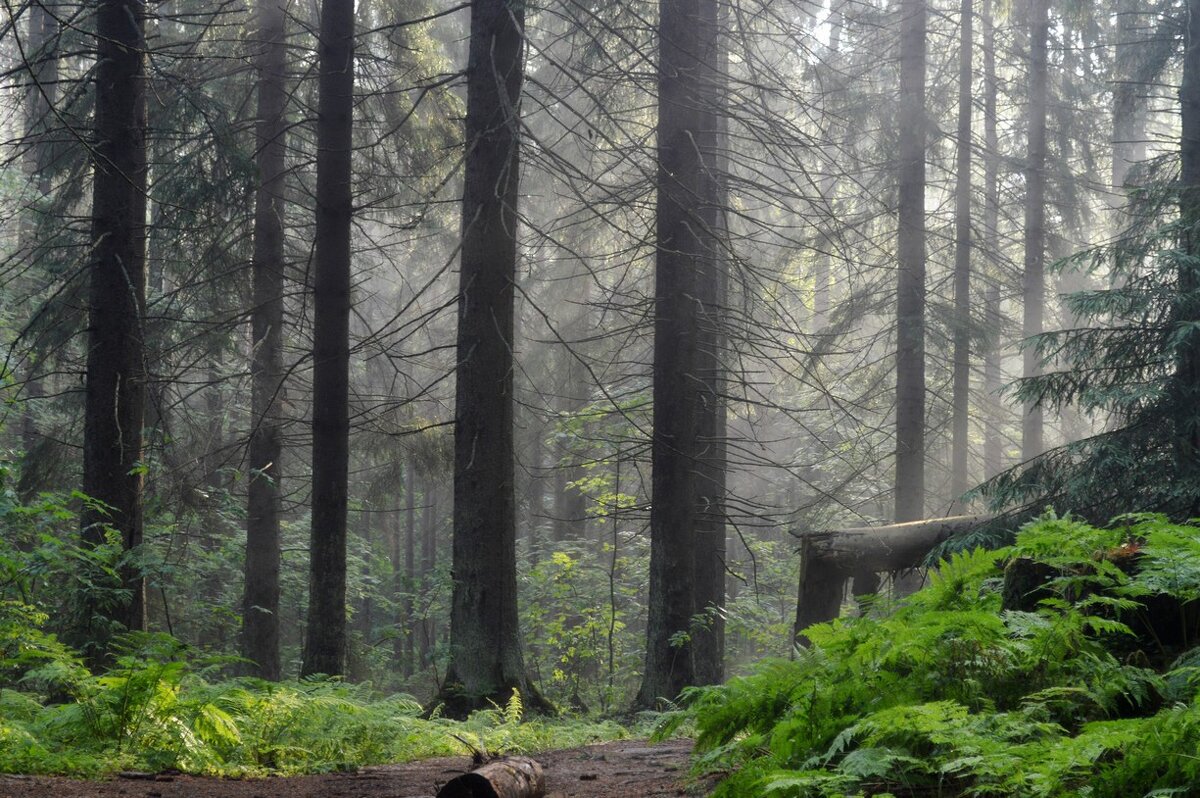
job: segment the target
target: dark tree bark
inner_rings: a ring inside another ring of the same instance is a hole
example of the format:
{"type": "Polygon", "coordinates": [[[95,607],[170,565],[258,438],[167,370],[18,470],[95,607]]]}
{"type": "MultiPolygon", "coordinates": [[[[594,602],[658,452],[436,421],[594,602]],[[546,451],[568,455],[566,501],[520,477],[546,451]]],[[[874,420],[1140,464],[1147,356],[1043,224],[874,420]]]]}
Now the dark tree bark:
{"type": "MultiPolygon", "coordinates": [[[[1200,318],[1200,271],[1192,262],[1200,250],[1200,0],[1188,0],[1183,77],[1180,92],[1182,124],[1181,148],[1180,211],[1183,224],[1183,245],[1191,258],[1180,260],[1176,323],[1193,323],[1200,318]]],[[[1197,400],[1200,396],[1200,336],[1192,332],[1180,347],[1175,379],[1177,417],[1175,421],[1176,457],[1181,477],[1195,483],[1200,471],[1200,423],[1197,419],[1197,400]]]]}
{"type": "Polygon", "coordinates": [[[252,429],[249,444],[249,471],[242,652],[256,675],[269,680],[281,679],[279,610],[280,594],[280,542],[282,423],[280,408],[284,374],[282,348],[283,297],[285,284],[284,239],[286,124],[286,14],[279,0],[260,0],[258,10],[259,52],[256,65],[258,84],[256,140],[258,178],[254,224],[252,338],[252,429]]]}
{"type": "MultiPolygon", "coordinates": [[[[1024,307],[1022,333],[1025,339],[1043,332],[1045,292],[1045,201],[1047,145],[1047,58],[1049,27],[1048,0],[1030,0],[1029,34],[1030,38],[1028,125],[1028,150],[1026,164],[1026,175],[1023,298],[1024,307]]],[[[1024,409],[1022,428],[1022,459],[1026,461],[1044,452],[1044,412],[1040,406],[1028,405],[1024,409]]],[[[1023,350],[1023,377],[1035,376],[1039,371],[1038,357],[1030,346],[1023,350]]]]}
{"type": "Polygon", "coordinates": [[[700,379],[701,401],[696,470],[697,510],[694,556],[694,607],[702,619],[695,627],[693,653],[696,684],[717,684],[724,681],[726,576],[726,524],[727,424],[724,356],[725,342],[724,310],[726,301],[729,248],[727,232],[727,120],[725,114],[725,77],[728,71],[727,51],[722,34],[727,22],[725,5],[716,0],[706,0],[701,4],[702,62],[713,67],[697,75],[702,99],[700,128],[695,137],[703,162],[700,220],[706,234],[705,248],[696,264],[699,332],[696,374],[700,379]]]}
{"type": "Polygon", "coordinates": [[[899,229],[898,234],[896,440],[895,487],[895,521],[900,522],[919,519],[924,515],[925,483],[925,274],[926,269],[925,166],[926,132],[925,105],[926,27],[927,8],[925,0],[902,0],[899,114],[900,138],[898,172],[899,229]]]}
{"type": "Polygon", "coordinates": [[[955,317],[953,337],[953,349],[951,494],[956,503],[967,490],[969,483],[969,435],[971,331],[971,268],[972,259],[971,206],[972,180],[971,175],[973,28],[974,15],[973,0],[962,0],[960,37],[956,171],[955,251],[954,282],[955,317]]]}
{"type": "Polygon", "coordinates": [[[806,646],[810,643],[803,631],[810,626],[837,618],[840,612],[846,582],[850,575],[845,569],[833,563],[819,561],[815,556],[807,540],[802,543],[800,571],[796,613],[792,638],[796,644],[806,646]]]}
{"type": "Polygon", "coordinates": [[[650,708],[710,674],[698,674],[696,652],[705,631],[694,628],[693,619],[711,598],[697,583],[710,578],[711,552],[725,541],[716,542],[716,520],[707,517],[715,506],[701,507],[703,497],[716,499],[718,484],[709,473],[708,458],[724,457],[719,448],[706,453],[706,444],[719,443],[712,387],[719,378],[716,299],[722,243],[714,232],[717,187],[716,142],[719,122],[713,112],[718,14],[716,0],[660,0],[658,81],[656,253],[651,514],[651,549],[645,669],[636,704],[650,708]]]}
{"type": "Polygon", "coordinates": [[[527,757],[507,757],[490,762],[468,773],[453,778],[438,791],[437,798],[543,798],[546,788],[543,768],[539,762],[527,757]]]}
{"type": "Polygon", "coordinates": [[[519,182],[519,110],[524,68],[524,5],[503,0],[473,0],[467,74],[466,154],[463,203],[456,383],[453,572],[449,666],[441,697],[453,715],[507,699],[515,688],[521,691],[528,705],[536,707],[540,697],[526,676],[518,624],[515,538],[513,391],[513,345],[519,182]]]}
{"type": "Polygon", "coordinates": [[[352,217],[351,167],[354,72],[354,4],[349,0],[323,0],[321,8],[318,85],[316,218],[313,271],[314,326],[313,339],[313,480],[311,497],[310,592],[302,675],[343,673],[346,653],[346,554],[349,441],[349,318],[351,306],[351,259],[350,236],[352,217]]]}
{"type": "Polygon", "coordinates": [[[984,301],[987,324],[987,348],[984,366],[984,476],[989,479],[1001,472],[1003,465],[1003,444],[1000,421],[1002,380],[1001,357],[1001,336],[1004,323],[999,286],[1000,275],[997,266],[1000,245],[999,232],[999,147],[997,113],[997,84],[993,0],[984,0],[983,21],[984,93],[984,183],[985,203],[983,225],[985,240],[984,251],[989,267],[989,276],[984,301]]]}
{"type": "MultiPolygon", "coordinates": [[[[95,545],[103,541],[105,525],[119,531],[125,550],[134,549],[142,544],[143,458],[143,425],[145,386],[144,338],[146,168],[143,6],[136,0],[100,0],[96,13],[97,50],[95,132],[93,151],[92,244],[90,268],[89,323],[84,430],[83,492],[107,507],[86,504],[82,514],[84,544],[95,545]]],[[[136,566],[128,566],[120,576],[130,598],[108,620],[97,616],[107,611],[97,606],[84,606],[82,620],[85,641],[96,644],[94,660],[102,659],[106,642],[105,620],[115,621],[134,631],[146,629],[145,577],[136,566]]]]}

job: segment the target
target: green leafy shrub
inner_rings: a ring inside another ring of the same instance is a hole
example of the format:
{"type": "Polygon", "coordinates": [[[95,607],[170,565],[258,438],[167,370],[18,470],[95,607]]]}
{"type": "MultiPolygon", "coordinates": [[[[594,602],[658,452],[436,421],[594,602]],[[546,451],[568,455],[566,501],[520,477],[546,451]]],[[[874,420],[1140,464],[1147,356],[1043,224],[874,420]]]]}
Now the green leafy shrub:
{"type": "Polygon", "coordinates": [[[929,586],[894,607],[809,628],[812,649],[797,651],[794,659],[762,662],[751,674],[719,687],[694,689],[685,694],[685,708],[671,722],[693,722],[698,736],[697,768],[730,773],[718,790],[719,796],[855,796],[860,795],[1085,796],[1200,795],[1200,706],[1197,697],[1196,602],[1200,592],[1200,527],[1172,524],[1158,516],[1129,516],[1104,529],[1049,515],[1023,528],[1010,549],[955,554],[932,573],[929,586]],[[1003,564],[1017,557],[1030,558],[1052,574],[1034,611],[1001,610],[1003,564]],[[1175,635],[1156,635],[1147,610],[1169,600],[1184,625],[1175,635]]]}

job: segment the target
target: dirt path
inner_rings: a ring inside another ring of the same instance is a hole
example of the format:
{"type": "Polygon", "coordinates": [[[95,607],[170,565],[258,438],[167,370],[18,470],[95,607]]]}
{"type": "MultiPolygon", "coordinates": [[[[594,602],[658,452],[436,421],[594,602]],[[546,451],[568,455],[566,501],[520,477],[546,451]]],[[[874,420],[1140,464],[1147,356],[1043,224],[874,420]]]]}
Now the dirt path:
{"type": "MultiPolygon", "coordinates": [[[[144,780],[123,778],[99,782],[83,782],[58,778],[0,776],[0,798],[431,798],[442,784],[470,767],[470,760],[464,757],[426,760],[407,764],[364,768],[356,773],[252,780],[231,780],[176,775],[144,780]]],[[[553,751],[534,755],[546,768],[548,798],[665,798],[669,796],[701,796],[707,793],[707,784],[697,784],[686,776],[691,743],[683,740],[651,745],[643,741],[623,741],[579,748],[553,751]]]]}

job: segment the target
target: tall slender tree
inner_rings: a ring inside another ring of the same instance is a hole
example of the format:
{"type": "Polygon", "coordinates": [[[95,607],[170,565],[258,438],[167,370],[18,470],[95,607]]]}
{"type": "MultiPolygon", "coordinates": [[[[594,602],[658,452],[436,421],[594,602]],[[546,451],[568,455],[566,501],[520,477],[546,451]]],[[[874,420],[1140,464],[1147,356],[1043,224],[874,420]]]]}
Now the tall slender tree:
{"type": "MultiPolygon", "coordinates": [[[[135,550],[143,541],[143,422],[145,387],[144,337],[146,168],[143,6],[138,0],[101,0],[96,7],[95,137],[91,148],[93,170],[91,252],[85,404],[83,491],[92,499],[83,510],[83,542],[95,546],[104,541],[106,526],[119,531],[124,549],[135,550]]],[[[145,578],[134,557],[120,575],[127,595],[118,608],[85,603],[81,618],[84,641],[95,644],[93,659],[102,659],[112,620],[132,630],[146,629],[145,578]]]]}
{"type": "MultiPolygon", "coordinates": [[[[26,118],[25,130],[29,148],[26,157],[25,166],[41,204],[48,202],[53,187],[52,172],[55,149],[51,132],[54,126],[53,111],[58,95],[59,61],[59,36],[58,23],[52,4],[48,2],[29,6],[29,28],[25,56],[31,80],[25,107],[26,118]]],[[[22,441],[28,466],[34,465],[27,461],[37,448],[40,438],[37,420],[37,406],[46,392],[35,360],[31,365],[25,388],[26,403],[21,425],[22,441]]],[[[32,213],[24,214],[21,227],[23,248],[28,251],[33,262],[39,261],[46,249],[40,243],[42,227],[46,221],[44,207],[35,206],[32,213]]],[[[36,470],[30,466],[22,474],[23,486],[33,487],[37,481],[28,478],[36,470]]]]}
{"type": "Polygon", "coordinates": [[[1115,48],[1113,94],[1111,183],[1113,191],[1111,203],[1116,207],[1124,205],[1124,190],[1131,167],[1145,160],[1147,155],[1144,104],[1144,87],[1139,80],[1138,62],[1145,48],[1146,33],[1139,29],[1144,26],[1143,20],[1149,17],[1142,3],[1137,0],[1117,0],[1114,11],[1115,21],[1115,48]]]}
{"type": "Polygon", "coordinates": [[[730,250],[726,212],[728,188],[728,123],[725,106],[728,59],[724,31],[728,21],[727,4],[717,0],[706,0],[699,5],[703,18],[700,63],[707,67],[697,73],[701,117],[696,139],[702,161],[700,208],[697,215],[704,233],[704,247],[696,263],[699,335],[695,373],[700,381],[700,427],[698,432],[696,473],[697,509],[694,554],[694,605],[698,616],[693,651],[697,684],[716,684],[724,681],[726,572],[727,411],[724,358],[725,340],[725,312],[730,250]]]}
{"type": "Polygon", "coordinates": [[[251,378],[252,384],[252,428],[249,446],[249,479],[242,642],[242,653],[260,677],[276,681],[281,676],[279,647],[280,553],[280,495],[282,436],[280,410],[283,375],[282,340],[284,277],[284,184],[286,144],[286,12],[280,0],[261,0],[258,6],[257,103],[256,147],[258,179],[254,223],[251,378]]]}
{"type": "MultiPolygon", "coordinates": [[[[1200,251],[1200,0],[1189,0],[1186,19],[1184,67],[1180,93],[1182,121],[1180,195],[1183,246],[1189,257],[1178,258],[1178,298],[1172,320],[1177,328],[1186,328],[1200,320],[1200,269],[1195,265],[1200,251]]],[[[1173,384],[1176,395],[1175,446],[1179,475],[1195,484],[1200,474],[1200,415],[1196,410],[1200,392],[1200,336],[1193,331],[1182,337],[1177,356],[1177,371],[1173,384]]],[[[1198,510],[1194,501],[1191,512],[1198,510]]]]}
{"type": "Polygon", "coordinates": [[[441,698],[456,715],[494,701],[506,701],[513,690],[520,690],[528,704],[537,705],[540,697],[526,675],[518,625],[514,477],[513,347],[520,160],[519,110],[524,74],[524,5],[503,0],[473,0],[467,72],[466,152],[463,203],[456,378],[453,561],[450,658],[441,698]]]}
{"type": "Polygon", "coordinates": [[[716,389],[719,378],[719,323],[716,310],[724,243],[714,232],[722,217],[717,202],[723,183],[716,160],[719,119],[713,112],[718,12],[717,0],[661,0],[659,7],[656,240],[654,330],[651,550],[645,669],[636,703],[647,708],[674,697],[685,687],[716,675],[716,664],[696,657],[696,648],[707,634],[694,620],[716,598],[715,568],[717,524],[723,536],[724,520],[713,517],[724,478],[710,468],[716,461],[723,443],[716,389]]]}
{"type": "Polygon", "coordinates": [[[994,0],[984,0],[982,17],[983,33],[984,129],[984,214],[983,218],[984,252],[989,266],[984,298],[987,336],[984,360],[984,476],[989,480],[1001,471],[1003,460],[1003,445],[1000,426],[1000,393],[1002,386],[1001,331],[1003,320],[997,263],[1000,249],[999,222],[1000,201],[999,182],[998,85],[996,67],[994,0]]]}
{"type": "Polygon", "coordinates": [[[349,319],[352,301],[351,292],[352,154],[354,67],[354,0],[322,0],[319,36],[319,81],[318,85],[316,213],[313,271],[314,329],[313,334],[312,471],[309,606],[301,674],[343,674],[346,654],[346,561],[349,446],[349,319]]]}
{"type": "Polygon", "coordinates": [[[899,225],[897,244],[898,273],[897,298],[895,521],[902,522],[920,519],[924,513],[925,490],[925,329],[926,222],[925,211],[926,165],[925,79],[927,40],[927,9],[925,0],[903,0],[899,8],[901,14],[898,183],[899,225]]]}
{"type": "MultiPolygon", "coordinates": [[[[1045,195],[1046,189],[1048,74],[1047,66],[1049,27],[1048,0],[1030,0],[1029,23],[1029,79],[1027,125],[1028,147],[1025,168],[1023,315],[1022,334],[1027,339],[1041,333],[1043,329],[1045,298],[1045,195]]],[[[1044,411],[1038,403],[1025,406],[1022,427],[1022,459],[1027,461],[1044,451],[1044,411]]],[[[1023,376],[1028,378],[1038,374],[1038,356],[1032,347],[1027,346],[1023,353],[1023,376]]]]}
{"type": "Polygon", "coordinates": [[[961,0],[956,158],[954,301],[952,409],[952,477],[951,492],[955,502],[967,490],[969,481],[971,334],[971,274],[972,252],[971,217],[972,176],[972,119],[973,107],[972,86],[974,9],[972,0],[961,0]]]}

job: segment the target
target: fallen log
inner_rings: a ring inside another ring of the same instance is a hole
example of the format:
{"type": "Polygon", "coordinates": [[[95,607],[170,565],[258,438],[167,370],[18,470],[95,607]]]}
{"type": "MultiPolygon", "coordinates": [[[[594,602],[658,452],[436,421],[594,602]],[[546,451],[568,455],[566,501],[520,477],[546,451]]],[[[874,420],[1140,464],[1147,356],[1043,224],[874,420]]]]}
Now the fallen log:
{"type": "Polygon", "coordinates": [[[878,572],[901,571],[918,567],[935,547],[954,535],[967,531],[992,519],[989,515],[966,515],[924,520],[876,527],[848,528],[828,531],[799,533],[801,562],[794,634],[795,643],[807,646],[809,642],[803,632],[808,626],[838,618],[847,579],[854,575],[857,581],[879,585],[870,575],[878,572]]]}
{"type": "Polygon", "coordinates": [[[965,515],[923,520],[875,527],[848,528],[822,532],[799,533],[800,538],[807,541],[812,560],[833,563],[848,571],[861,572],[878,572],[904,570],[918,567],[933,548],[951,537],[981,525],[994,517],[987,515],[965,515]]]}
{"type": "Polygon", "coordinates": [[[543,768],[537,761],[526,757],[506,757],[491,762],[451,780],[438,791],[437,798],[543,798],[546,789],[543,768]]]}

